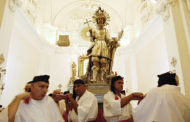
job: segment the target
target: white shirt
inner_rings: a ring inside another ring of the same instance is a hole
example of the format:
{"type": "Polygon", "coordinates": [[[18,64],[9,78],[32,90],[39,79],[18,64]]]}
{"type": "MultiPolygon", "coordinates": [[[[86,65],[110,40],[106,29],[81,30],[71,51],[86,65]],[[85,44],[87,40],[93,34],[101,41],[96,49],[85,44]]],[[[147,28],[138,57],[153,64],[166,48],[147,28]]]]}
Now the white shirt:
{"type": "Polygon", "coordinates": [[[0,122],[8,122],[8,108],[5,108],[4,110],[0,112],[0,122]]]}
{"type": "MultiPolygon", "coordinates": [[[[116,122],[122,120],[126,120],[130,118],[132,114],[132,107],[130,103],[129,103],[123,107],[121,107],[121,103],[120,102],[121,100],[119,96],[116,97],[119,99],[115,99],[116,95],[112,92],[110,91],[106,93],[103,98],[103,105],[104,117],[107,121],[108,122],[116,122]]],[[[125,97],[125,95],[121,94],[121,98],[125,97]]]]}
{"type": "Polygon", "coordinates": [[[53,99],[48,96],[46,96],[41,100],[35,100],[31,99],[29,103],[30,104],[25,104],[22,100],[20,103],[18,109],[16,113],[15,120],[15,122],[64,122],[64,120],[63,120],[60,112],[58,107],[54,101],[53,100],[53,99]]]}
{"type": "Polygon", "coordinates": [[[90,92],[86,90],[84,94],[80,97],[80,100],[78,96],[77,95],[76,100],[78,104],[77,112],[78,110],[78,116],[75,112],[73,108],[70,114],[69,112],[69,117],[72,121],[73,122],[84,122],[94,120],[96,119],[98,112],[98,103],[96,98],[95,95],[90,92]]]}
{"type": "Polygon", "coordinates": [[[179,122],[189,122],[190,120],[190,100],[186,100],[188,99],[180,93],[180,88],[176,86],[172,85],[164,85],[164,86],[156,88],[153,89],[148,92],[146,96],[137,107],[134,112],[134,114],[133,118],[135,122],[179,122]]]}
{"type": "Polygon", "coordinates": [[[65,100],[61,100],[59,101],[59,105],[58,105],[62,116],[66,111],[66,107],[65,100]]]}

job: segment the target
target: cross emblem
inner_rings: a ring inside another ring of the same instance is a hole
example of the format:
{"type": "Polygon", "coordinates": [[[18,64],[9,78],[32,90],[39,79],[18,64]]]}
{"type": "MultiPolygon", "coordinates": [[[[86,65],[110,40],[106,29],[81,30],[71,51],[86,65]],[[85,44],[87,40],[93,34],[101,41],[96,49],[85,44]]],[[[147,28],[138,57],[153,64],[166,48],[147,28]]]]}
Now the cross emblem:
{"type": "Polygon", "coordinates": [[[88,25],[88,28],[90,28],[89,22],[91,22],[91,20],[85,19],[87,20],[83,23],[86,24],[88,25]]]}

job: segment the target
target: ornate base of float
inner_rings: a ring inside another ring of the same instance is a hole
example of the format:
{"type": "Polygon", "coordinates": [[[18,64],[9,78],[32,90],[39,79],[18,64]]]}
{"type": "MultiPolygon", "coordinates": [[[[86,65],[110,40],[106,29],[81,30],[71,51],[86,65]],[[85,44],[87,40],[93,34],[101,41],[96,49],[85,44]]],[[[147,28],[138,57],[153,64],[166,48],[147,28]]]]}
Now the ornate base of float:
{"type": "Polygon", "coordinates": [[[110,87],[108,84],[88,84],[88,89],[87,87],[88,91],[89,91],[93,93],[94,93],[94,94],[96,97],[99,103],[102,103],[103,101],[103,97],[105,93],[109,91],[110,87]]]}
{"type": "MultiPolygon", "coordinates": [[[[102,103],[103,102],[103,98],[104,94],[110,90],[110,85],[108,84],[98,84],[88,83],[87,86],[87,90],[93,93],[96,97],[99,103],[102,103]]],[[[69,85],[68,88],[69,86],[69,90],[72,94],[73,89],[73,85],[69,85]]]]}

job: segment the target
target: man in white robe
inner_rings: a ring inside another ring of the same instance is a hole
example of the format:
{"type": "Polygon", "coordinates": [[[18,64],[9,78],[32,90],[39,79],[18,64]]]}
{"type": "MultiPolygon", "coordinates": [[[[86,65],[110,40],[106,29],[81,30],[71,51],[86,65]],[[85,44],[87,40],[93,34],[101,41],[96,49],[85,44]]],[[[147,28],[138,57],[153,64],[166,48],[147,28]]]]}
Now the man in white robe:
{"type": "Polygon", "coordinates": [[[65,101],[63,98],[64,96],[63,95],[65,94],[61,93],[61,90],[59,89],[57,89],[53,91],[52,96],[53,99],[57,104],[59,108],[62,115],[66,112],[66,108],[65,101]]]}
{"type": "Polygon", "coordinates": [[[73,122],[85,122],[95,120],[97,116],[98,112],[98,105],[97,100],[94,94],[93,94],[86,89],[86,87],[85,82],[80,79],[78,79],[74,81],[74,90],[77,96],[75,100],[72,95],[73,94],[68,93],[67,95],[70,102],[73,108],[71,112],[69,114],[69,119],[73,122]]]}
{"type": "Polygon", "coordinates": [[[21,102],[18,108],[15,118],[15,122],[63,122],[63,120],[60,112],[56,104],[55,103],[50,97],[46,96],[41,100],[37,100],[31,99],[29,104],[25,104],[24,102],[21,102]]]}
{"type": "Polygon", "coordinates": [[[8,108],[6,108],[0,112],[0,122],[8,122],[8,108]]]}
{"type": "Polygon", "coordinates": [[[31,83],[31,92],[29,93],[23,93],[16,96],[15,98],[8,107],[8,116],[9,122],[64,122],[61,115],[57,105],[56,104],[53,100],[53,99],[48,96],[46,96],[47,90],[48,92],[49,82],[49,76],[47,75],[43,75],[39,76],[36,76],[31,83]]]}
{"type": "Polygon", "coordinates": [[[175,85],[179,84],[176,82],[176,75],[168,72],[167,73],[163,73],[165,74],[158,75],[159,79],[158,84],[158,88],[154,88],[148,92],[145,98],[140,102],[139,106],[135,109],[133,117],[135,122],[189,122],[190,120],[190,103],[188,99],[182,94],[181,95],[180,88],[177,86],[175,85]]]}
{"type": "Polygon", "coordinates": [[[132,121],[132,107],[130,103],[131,100],[139,100],[143,98],[143,94],[139,92],[133,93],[127,96],[126,97],[123,93],[122,95],[121,92],[123,89],[123,78],[120,76],[116,76],[112,78],[111,83],[111,91],[107,92],[104,96],[103,100],[103,104],[104,118],[105,118],[107,122],[113,122],[124,121],[124,120],[129,122],[132,121]]]}

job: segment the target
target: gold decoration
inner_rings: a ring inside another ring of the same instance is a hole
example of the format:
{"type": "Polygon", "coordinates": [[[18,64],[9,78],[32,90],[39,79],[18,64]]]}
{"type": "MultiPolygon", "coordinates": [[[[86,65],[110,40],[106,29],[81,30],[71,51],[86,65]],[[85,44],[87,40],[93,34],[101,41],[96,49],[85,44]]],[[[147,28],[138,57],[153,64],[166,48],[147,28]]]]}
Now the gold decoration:
{"type": "Polygon", "coordinates": [[[73,83],[76,79],[76,65],[74,61],[72,64],[72,76],[71,76],[69,84],[72,85],[73,83]]]}
{"type": "Polygon", "coordinates": [[[89,33],[89,29],[90,28],[86,27],[84,28],[83,28],[81,32],[81,36],[83,40],[88,40],[89,42],[90,38],[89,33]]]}
{"type": "Polygon", "coordinates": [[[5,59],[3,54],[0,54],[0,94],[2,94],[2,93],[4,89],[4,85],[5,85],[2,80],[3,80],[3,76],[4,76],[6,72],[6,68],[5,70],[1,65],[2,64],[4,63],[5,59]]]}
{"type": "Polygon", "coordinates": [[[79,77],[82,77],[84,74],[84,61],[88,59],[88,56],[84,55],[83,55],[78,58],[78,62],[79,66],[78,65],[79,69],[79,73],[78,71],[79,74],[79,77]]]}
{"type": "Polygon", "coordinates": [[[5,62],[4,55],[3,54],[0,54],[0,65],[3,64],[4,60],[5,62]]]}
{"type": "Polygon", "coordinates": [[[59,46],[69,46],[70,45],[69,36],[70,35],[59,35],[59,40],[55,43],[59,46]]]}
{"type": "Polygon", "coordinates": [[[2,83],[0,86],[0,93],[1,95],[4,89],[4,85],[6,84],[2,83]]]}
{"type": "Polygon", "coordinates": [[[3,18],[4,10],[5,10],[6,0],[0,0],[0,29],[1,27],[1,26],[3,18]]]}
{"type": "Polygon", "coordinates": [[[62,84],[59,84],[58,87],[60,90],[62,88],[62,84]]]}
{"type": "Polygon", "coordinates": [[[170,63],[173,68],[172,72],[176,72],[175,67],[177,63],[177,59],[174,57],[173,56],[170,63]]]}

